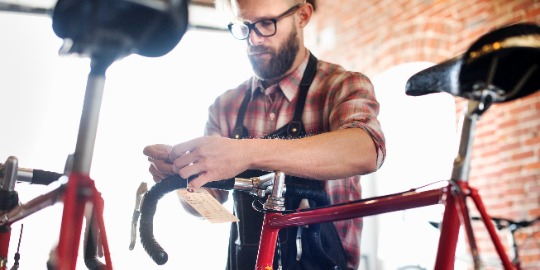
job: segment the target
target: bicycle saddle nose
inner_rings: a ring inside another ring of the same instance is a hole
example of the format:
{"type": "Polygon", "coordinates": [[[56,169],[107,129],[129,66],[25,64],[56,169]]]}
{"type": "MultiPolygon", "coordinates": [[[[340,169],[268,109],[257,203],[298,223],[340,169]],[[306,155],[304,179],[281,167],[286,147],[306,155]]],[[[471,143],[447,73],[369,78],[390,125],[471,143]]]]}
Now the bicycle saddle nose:
{"type": "Polygon", "coordinates": [[[490,102],[495,103],[506,102],[526,96],[535,92],[540,89],[540,26],[530,23],[519,23],[497,29],[482,36],[473,43],[465,53],[419,72],[408,79],[406,87],[406,95],[417,96],[433,93],[444,92],[471,100],[479,100],[485,96],[485,90],[489,91],[490,102]]]}
{"type": "Polygon", "coordinates": [[[56,3],[52,16],[52,24],[55,34],[65,40],[69,40],[69,52],[89,56],[100,54],[107,54],[123,56],[133,53],[144,56],[153,57],[164,55],[174,48],[186,31],[188,24],[188,13],[187,0],[60,0],[56,3]]]}

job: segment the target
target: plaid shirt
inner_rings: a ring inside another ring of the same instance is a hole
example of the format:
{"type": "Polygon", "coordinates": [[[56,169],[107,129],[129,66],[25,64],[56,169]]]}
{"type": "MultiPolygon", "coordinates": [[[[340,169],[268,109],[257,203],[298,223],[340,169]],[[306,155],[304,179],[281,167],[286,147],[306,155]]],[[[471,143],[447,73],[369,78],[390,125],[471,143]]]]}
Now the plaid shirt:
{"type": "MultiPolygon", "coordinates": [[[[307,136],[335,130],[350,128],[361,128],[368,132],[372,138],[377,150],[377,167],[381,166],[385,157],[385,140],[377,118],[379,105],[375,98],[373,87],[369,79],[360,73],[347,71],[340,66],[319,60],[316,74],[308,92],[302,118],[307,136]]],[[[252,97],[245,115],[244,124],[248,130],[250,138],[261,138],[290,122],[293,116],[300,82],[308,62],[309,54],[297,69],[277,84],[264,89],[259,80],[253,77],[246,81],[236,88],[227,91],[216,99],[215,103],[209,108],[209,119],[206,126],[206,135],[219,135],[231,138],[241,103],[246,92],[251,89],[252,97]]],[[[350,269],[358,269],[360,254],[359,238],[362,228],[362,219],[355,219],[335,222],[335,226],[341,239],[345,251],[350,269]]],[[[325,181],[325,188],[333,204],[361,199],[360,176],[353,176],[345,179],[325,181]]]]}

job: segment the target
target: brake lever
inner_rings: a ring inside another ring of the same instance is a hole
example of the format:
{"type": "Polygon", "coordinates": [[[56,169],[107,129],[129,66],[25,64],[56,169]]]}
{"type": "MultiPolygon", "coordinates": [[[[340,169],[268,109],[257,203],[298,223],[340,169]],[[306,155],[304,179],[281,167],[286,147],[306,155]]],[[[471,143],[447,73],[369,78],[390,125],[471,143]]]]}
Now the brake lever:
{"type": "Polygon", "coordinates": [[[136,192],[136,196],[135,205],[133,212],[131,226],[131,236],[130,241],[129,250],[133,250],[136,243],[137,233],[137,226],[140,215],[140,208],[145,195],[148,190],[147,184],[146,182],[142,182],[139,186],[136,192]]]}

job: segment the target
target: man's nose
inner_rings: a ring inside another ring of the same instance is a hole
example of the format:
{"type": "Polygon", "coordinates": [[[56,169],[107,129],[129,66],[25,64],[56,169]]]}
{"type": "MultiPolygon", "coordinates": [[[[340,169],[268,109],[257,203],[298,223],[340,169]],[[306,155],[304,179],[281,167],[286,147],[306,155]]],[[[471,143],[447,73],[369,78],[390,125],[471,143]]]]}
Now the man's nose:
{"type": "Polygon", "coordinates": [[[252,29],[250,29],[250,34],[249,32],[248,40],[250,45],[256,45],[261,44],[264,37],[258,35],[254,28],[252,29]]]}

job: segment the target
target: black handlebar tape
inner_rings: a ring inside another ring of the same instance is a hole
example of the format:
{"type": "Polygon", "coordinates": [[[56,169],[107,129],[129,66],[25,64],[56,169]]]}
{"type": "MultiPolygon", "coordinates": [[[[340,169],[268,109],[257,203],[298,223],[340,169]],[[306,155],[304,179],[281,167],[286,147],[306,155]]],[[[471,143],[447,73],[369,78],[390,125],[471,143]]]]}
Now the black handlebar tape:
{"type": "Polygon", "coordinates": [[[168,177],[157,183],[145,194],[141,207],[141,217],[139,230],[141,239],[142,246],[150,257],[159,265],[162,265],[166,263],[168,259],[168,255],[161,246],[161,245],[156,242],[153,232],[153,218],[155,214],[158,201],[166,194],[180,188],[186,188],[187,181],[185,179],[179,181],[180,177],[168,177]]]}
{"type": "MultiPolygon", "coordinates": [[[[230,190],[234,188],[235,183],[235,179],[231,177],[231,179],[222,180],[210,182],[206,183],[203,187],[208,188],[226,190],[230,190]]],[[[177,175],[172,175],[167,177],[163,180],[167,179],[171,179],[173,180],[185,182],[187,180],[177,175]]],[[[190,181],[198,176],[199,175],[196,175],[189,178],[188,181],[190,181]]]]}
{"type": "Polygon", "coordinates": [[[234,188],[235,183],[235,179],[233,178],[229,179],[210,182],[206,183],[203,187],[217,189],[226,190],[230,190],[234,188]]]}
{"type": "MultiPolygon", "coordinates": [[[[157,183],[146,193],[142,202],[141,209],[140,225],[139,230],[142,244],[147,253],[158,265],[162,265],[166,263],[168,259],[168,255],[161,246],[155,239],[153,232],[153,220],[156,210],[158,201],[166,194],[175,190],[182,188],[186,188],[187,180],[177,175],[170,176],[157,183]]],[[[220,189],[226,189],[231,190],[234,186],[234,178],[220,181],[210,182],[204,185],[204,187],[220,189]]]]}
{"type": "Polygon", "coordinates": [[[330,199],[328,195],[324,190],[320,189],[312,189],[307,187],[288,184],[286,186],[287,188],[285,193],[289,196],[293,196],[297,197],[306,198],[315,203],[316,204],[311,206],[323,206],[330,205],[330,199]]]}
{"type": "Polygon", "coordinates": [[[31,184],[48,185],[53,182],[57,181],[57,180],[63,175],[58,173],[47,171],[34,169],[32,175],[31,184]]]}

